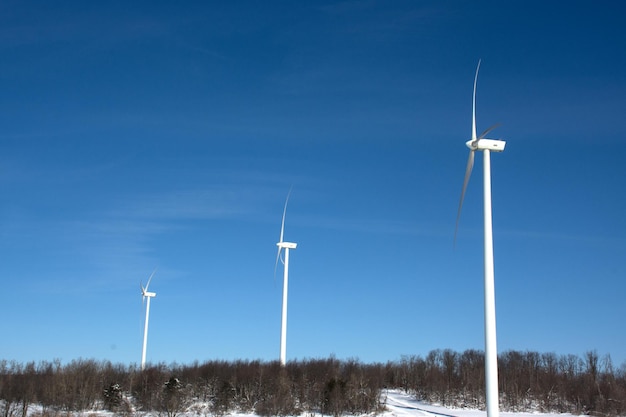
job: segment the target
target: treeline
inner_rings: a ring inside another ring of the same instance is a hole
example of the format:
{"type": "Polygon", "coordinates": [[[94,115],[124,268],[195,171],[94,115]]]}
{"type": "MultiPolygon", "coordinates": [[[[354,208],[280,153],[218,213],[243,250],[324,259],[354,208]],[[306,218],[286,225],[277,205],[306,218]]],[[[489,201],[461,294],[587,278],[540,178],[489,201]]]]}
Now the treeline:
{"type": "Polygon", "coordinates": [[[22,364],[11,362],[0,362],[0,417],[26,417],[29,405],[40,404],[46,417],[61,412],[107,409],[127,417],[139,411],[149,411],[173,417],[185,412],[208,416],[221,416],[230,412],[255,413],[261,416],[281,416],[320,413],[334,415],[374,413],[381,410],[380,398],[384,380],[381,366],[364,364],[354,360],[342,361],[332,359],[293,361],[283,367],[277,362],[245,361],[211,361],[200,364],[184,365],[157,365],[147,367],[143,372],[135,366],[127,366],[89,360],[75,360],[63,366],[59,361],[22,364]]]}
{"type": "MultiPolygon", "coordinates": [[[[600,358],[595,350],[587,352],[581,357],[574,355],[558,355],[551,353],[509,351],[498,355],[499,404],[503,411],[535,411],[559,413],[590,414],[607,416],[626,415],[626,364],[616,371],[609,356],[600,358]]],[[[425,358],[417,356],[405,357],[392,368],[396,370],[391,379],[389,373],[387,384],[415,393],[418,399],[428,402],[436,402],[446,406],[465,408],[485,409],[485,387],[484,352],[476,350],[466,350],[462,354],[448,349],[431,351],[425,358]]]]}
{"type": "MultiPolygon", "coordinates": [[[[0,361],[0,417],[26,417],[32,404],[40,405],[42,417],[55,416],[61,413],[105,409],[125,417],[144,412],[154,412],[162,416],[175,417],[183,413],[191,413],[201,416],[222,416],[232,412],[255,413],[261,416],[282,416],[320,413],[333,416],[377,413],[385,407],[384,389],[398,388],[414,394],[418,399],[456,407],[484,408],[484,352],[470,349],[461,353],[450,350],[435,350],[424,356],[407,356],[395,362],[364,364],[357,360],[318,359],[291,361],[284,368],[277,362],[247,361],[211,361],[189,365],[161,364],[150,366],[143,371],[136,367],[82,359],[63,364],[59,361],[21,364],[16,362],[0,361]]],[[[614,416],[626,414],[626,368],[614,369],[609,357],[600,358],[595,351],[582,356],[510,351],[499,355],[500,406],[502,410],[515,411],[526,410],[614,416]]]]}

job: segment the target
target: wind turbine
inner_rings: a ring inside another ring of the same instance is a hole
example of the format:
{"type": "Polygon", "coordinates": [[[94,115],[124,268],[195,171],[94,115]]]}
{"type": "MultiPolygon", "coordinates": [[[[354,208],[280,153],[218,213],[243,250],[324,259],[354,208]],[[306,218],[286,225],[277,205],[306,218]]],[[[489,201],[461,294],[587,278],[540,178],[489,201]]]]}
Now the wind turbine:
{"type": "Polygon", "coordinates": [[[286,348],[287,326],[287,311],[288,287],[289,250],[297,248],[297,243],[283,241],[286,211],[291,189],[290,189],[285,202],[282,219],[280,235],[280,239],[277,244],[278,248],[274,273],[275,276],[279,259],[281,259],[284,265],[283,292],[282,305],[281,335],[280,340],[280,362],[283,367],[286,363],[286,348]],[[284,260],[280,257],[282,249],[284,249],[284,260]]]}
{"type": "Polygon", "coordinates": [[[470,150],[457,216],[454,239],[456,243],[456,237],[460,215],[465,194],[474,163],[474,153],[482,150],[484,158],[484,286],[484,315],[485,337],[485,364],[486,386],[486,405],[488,417],[499,417],[499,410],[496,327],[494,271],[492,220],[491,187],[490,156],[491,151],[500,152],[504,150],[506,142],[502,140],[487,139],[485,137],[496,125],[489,128],[477,138],[476,131],[476,90],[477,80],[480,64],[479,59],[474,81],[472,115],[472,138],[465,143],[470,150]]]}
{"type": "Polygon", "coordinates": [[[144,330],[143,343],[141,366],[142,372],[145,368],[146,356],[148,329],[149,317],[150,303],[150,299],[156,296],[156,293],[152,292],[148,292],[148,288],[152,278],[157,270],[155,269],[150,276],[145,288],[140,282],[140,286],[142,294],[142,301],[146,301],[146,310],[144,330]]]}

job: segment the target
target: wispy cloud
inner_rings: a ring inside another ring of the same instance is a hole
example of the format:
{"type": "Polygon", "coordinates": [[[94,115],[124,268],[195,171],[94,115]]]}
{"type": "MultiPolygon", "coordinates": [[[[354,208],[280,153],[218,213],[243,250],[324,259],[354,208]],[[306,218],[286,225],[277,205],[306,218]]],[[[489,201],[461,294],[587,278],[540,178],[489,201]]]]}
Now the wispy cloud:
{"type": "Polygon", "coordinates": [[[144,219],[171,221],[195,219],[210,219],[230,217],[246,213],[250,210],[241,204],[241,196],[235,192],[224,187],[211,187],[213,188],[190,190],[181,190],[158,194],[139,196],[132,201],[122,203],[119,208],[113,209],[110,215],[117,218],[144,219]]]}
{"type": "Polygon", "coordinates": [[[509,238],[518,239],[550,241],[565,241],[576,242],[580,244],[595,245],[609,245],[613,246],[617,245],[622,246],[626,246],[626,238],[614,236],[603,236],[584,233],[585,234],[568,233],[533,230],[506,229],[498,231],[498,235],[509,238]]]}
{"type": "Polygon", "coordinates": [[[61,7],[34,7],[17,3],[1,11],[3,16],[0,32],[0,47],[13,47],[17,46],[58,44],[60,42],[92,42],[96,40],[100,41],[119,42],[133,39],[160,36],[169,33],[169,26],[161,19],[153,18],[145,13],[145,8],[133,14],[131,10],[127,15],[113,14],[105,8],[101,8],[94,4],[84,7],[68,9],[61,7]]]}

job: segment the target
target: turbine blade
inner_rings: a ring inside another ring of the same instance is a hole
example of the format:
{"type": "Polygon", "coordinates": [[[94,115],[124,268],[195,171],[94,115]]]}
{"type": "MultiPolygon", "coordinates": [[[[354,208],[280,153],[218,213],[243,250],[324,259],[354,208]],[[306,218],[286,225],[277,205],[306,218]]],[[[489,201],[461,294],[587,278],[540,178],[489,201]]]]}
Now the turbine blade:
{"type": "Polygon", "coordinates": [[[472,118],[472,141],[473,141],[477,140],[476,129],[476,93],[477,81],[481,60],[479,60],[476,71],[475,76],[473,92],[472,118]]]}
{"type": "Polygon", "coordinates": [[[146,286],[145,289],[145,291],[147,291],[152,278],[154,275],[157,269],[155,268],[150,276],[146,286]]]}
{"type": "Polygon", "coordinates": [[[286,199],[283,212],[281,227],[280,238],[279,242],[283,242],[284,231],[284,227],[286,214],[287,207],[289,199],[292,189],[292,187],[290,187],[290,189],[286,198],[286,199]]]}
{"type": "Polygon", "coordinates": [[[496,128],[501,125],[498,123],[495,124],[491,126],[482,133],[478,138],[479,139],[483,139],[488,133],[496,128]]]}
{"type": "Polygon", "coordinates": [[[458,230],[459,221],[462,209],[464,198],[469,181],[473,167],[474,161],[474,151],[470,149],[470,153],[468,159],[462,191],[459,204],[456,221],[454,237],[454,245],[456,242],[456,238],[458,230]]]}
{"type": "MultiPolygon", "coordinates": [[[[279,243],[283,243],[284,233],[284,229],[286,214],[287,207],[289,199],[293,186],[291,186],[287,195],[284,207],[282,218],[280,236],[279,243]]],[[[276,274],[278,262],[281,257],[280,258],[282,248],[279,246],[275,263],[274,274],[274,281],[276,278],[276,274]]]]}
{"type": "Polygon", "coordinates": [[[277,267],[281,252],[282,248],[279,247],[278,250],[275,264],[274,273],[274,281],[276,278],[277,267]]]}

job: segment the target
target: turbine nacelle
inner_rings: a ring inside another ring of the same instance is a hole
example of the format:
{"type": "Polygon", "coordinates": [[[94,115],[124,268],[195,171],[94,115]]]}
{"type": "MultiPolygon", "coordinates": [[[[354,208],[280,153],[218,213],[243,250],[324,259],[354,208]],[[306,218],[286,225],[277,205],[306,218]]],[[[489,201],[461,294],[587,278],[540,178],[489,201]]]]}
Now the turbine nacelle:
{"type": "Polygon", "coordinates": [[[152,292],[148,292],[146,291],[142,293],[143,297],[155,297],[156,295],[156,293],[152,292]]]}
{"type": "Polygon", "coordinates": [[[501,152],[505,149],[506,142],[502,140],[490,139],[481,138],[477,140],[470,140],[466,142],[466,145],[470,150],[475,151],[488,150],[497,152],[501,152]]]}
{"type": "Polygon", "coordinates": [[[294,249],[297,247],[297,243],[289,242],[278,242],[276,245],[281,249],[285,248],[286,249],[294,249]]]}

